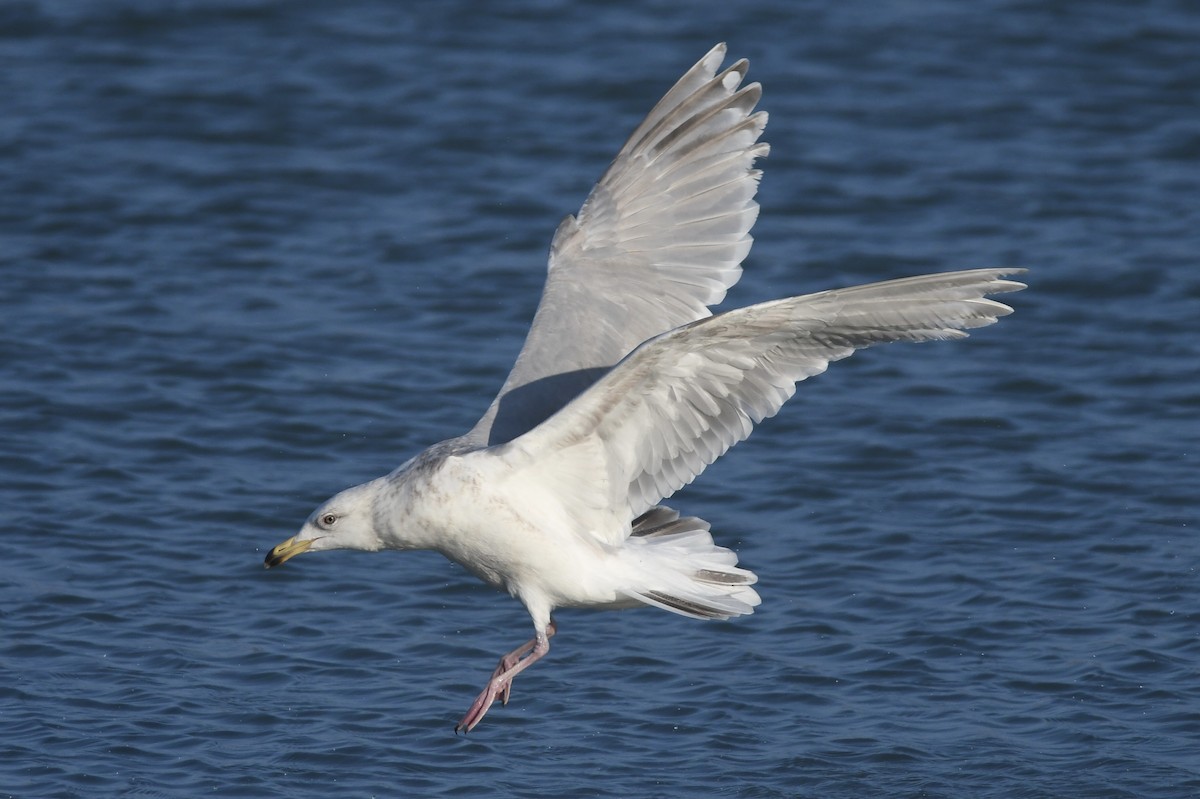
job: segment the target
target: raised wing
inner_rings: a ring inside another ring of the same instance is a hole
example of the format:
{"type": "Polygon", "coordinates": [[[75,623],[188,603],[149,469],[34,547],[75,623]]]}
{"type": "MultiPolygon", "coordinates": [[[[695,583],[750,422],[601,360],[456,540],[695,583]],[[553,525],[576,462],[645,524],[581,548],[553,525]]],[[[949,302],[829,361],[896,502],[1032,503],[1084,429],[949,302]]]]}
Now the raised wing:
{"type": "Polygon", "coordinates": [[[528,336],[512,370],[493,405],[466,438],[478,444],[498,444],[522,434],[551,415],[646,339],[709,314],[708,306],[719,303],[738,278],[753,239],[748,234],[759,212],[754,198],[761,173],[751,167],[755,159],[767,155],[768,145],[757,141],[768,119],[765,112],[752,113],[762,93],[758,83],[739,88],[749,64],[743,59],[717,75],[726,47],[718,44],[677,82],[633,133],[575,217],[567,216],[552,241],[546,285],[528,336]]]}
{"type": "MultiPolygon", "coordinates": [[[[1024,288],[1023,284],[1001,278],[1022,270],[978,270],[921,276],[778,300],[738,309],[670,331],[643,344],[601,380],[538,427],[497,451],[520,464],[552,463],[555,490],[574,493],[567,502],[582,508],[621,510],[626,523],[693,480],[710,463],[750,433],[754,424],[775,414],[801,380],[824,371],[828,364],[874,344],[895,341],[921,341],[965,337],[963,330],[990,324],[1013,310],[984,296],[1024,288]]],[[[595,532],[607,541],[627,532],[596,524],[595,532]]]]}

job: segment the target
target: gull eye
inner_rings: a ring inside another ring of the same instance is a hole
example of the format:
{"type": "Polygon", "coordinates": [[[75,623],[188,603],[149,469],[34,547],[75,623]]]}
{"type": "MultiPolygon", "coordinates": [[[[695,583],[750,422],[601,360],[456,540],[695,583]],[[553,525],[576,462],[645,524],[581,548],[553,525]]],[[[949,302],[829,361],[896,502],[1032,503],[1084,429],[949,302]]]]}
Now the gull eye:
{"type": "Polygon", "coordinates": [[[321,525],[328,528],[333,526],[337,522],[338,518],[336,514],[331,513],[327,513],[320,517],[321,525]]]}

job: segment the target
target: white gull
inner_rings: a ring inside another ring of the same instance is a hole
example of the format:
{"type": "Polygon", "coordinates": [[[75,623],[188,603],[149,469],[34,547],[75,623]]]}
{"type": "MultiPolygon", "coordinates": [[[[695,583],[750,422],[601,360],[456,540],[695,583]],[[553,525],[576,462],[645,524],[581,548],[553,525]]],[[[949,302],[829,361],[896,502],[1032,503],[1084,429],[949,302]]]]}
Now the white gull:
{"type": "Polygon", "coordinates": [[[521,601],[532,618],[535,637],[506,655],[455,730],[473,730],[497,698],[507,704],[514,677],[549,652],[553,610],[563,607],[621,608],[647,604],[697,619],[723,619],[751,613],[760,602],[753,573],[738,566],[735,553],[714,543],[707,522],[659,505],[782,406],[800,382],[861,348],[884,342],[953,339],[1012,311],[986,295],[1024,288],[1004,277],[1024,270],[988,269],[925,275],[771,301],[712,316],[709,311],[739,278],[759,208],[754,200],[760,174],[752,165],[769,151],[760,138],[768,115],[754,110],[762,91],[758,83],[741,87],[748,63],[741,60],[717,74],[726,49],[719,44],[684,75],[638,126],[575,217],[567,216],[553,238],[544,293],[523,347],[498,396],[472,431],[430,447],[388,475],[346,490],[317,507],[298,534],[270,550],[264,565],[273,567],[305,551],[433,549],[521,601]]]}

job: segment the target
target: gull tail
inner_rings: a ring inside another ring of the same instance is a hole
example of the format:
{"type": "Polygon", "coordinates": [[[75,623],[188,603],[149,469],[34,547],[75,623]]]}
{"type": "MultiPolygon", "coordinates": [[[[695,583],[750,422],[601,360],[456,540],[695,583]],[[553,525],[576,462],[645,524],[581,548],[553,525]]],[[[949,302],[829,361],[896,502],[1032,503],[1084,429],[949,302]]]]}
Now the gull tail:
{"type": "Polygon", "coordinates": [[[752,572],[738,567],[736,553],[714,544],[707,522],[696,517],[682,517],[673,509],[657,506],[635,519],[631,533],[620,552],[631,573],[636,575],[633,585],[623,592],[629,598],[679,614],[697,619],[724,619],[752,613],[761,600],[751,585],[758,580],[752,572]]]}

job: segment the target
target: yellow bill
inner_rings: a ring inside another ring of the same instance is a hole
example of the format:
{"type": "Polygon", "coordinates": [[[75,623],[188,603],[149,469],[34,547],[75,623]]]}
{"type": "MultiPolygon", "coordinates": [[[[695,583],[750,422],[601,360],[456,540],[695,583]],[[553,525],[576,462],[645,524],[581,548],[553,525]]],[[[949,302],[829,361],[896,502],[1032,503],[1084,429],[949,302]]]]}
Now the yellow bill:
{"type": "Polygon", "coordinates": [[[295,556],[307,551],[313,543],[312,539],[299,540],[295,537],[292,537],[273,548],[266,556],[264,562],[264,568],[271,568],[281,564],[295,556]]]}

